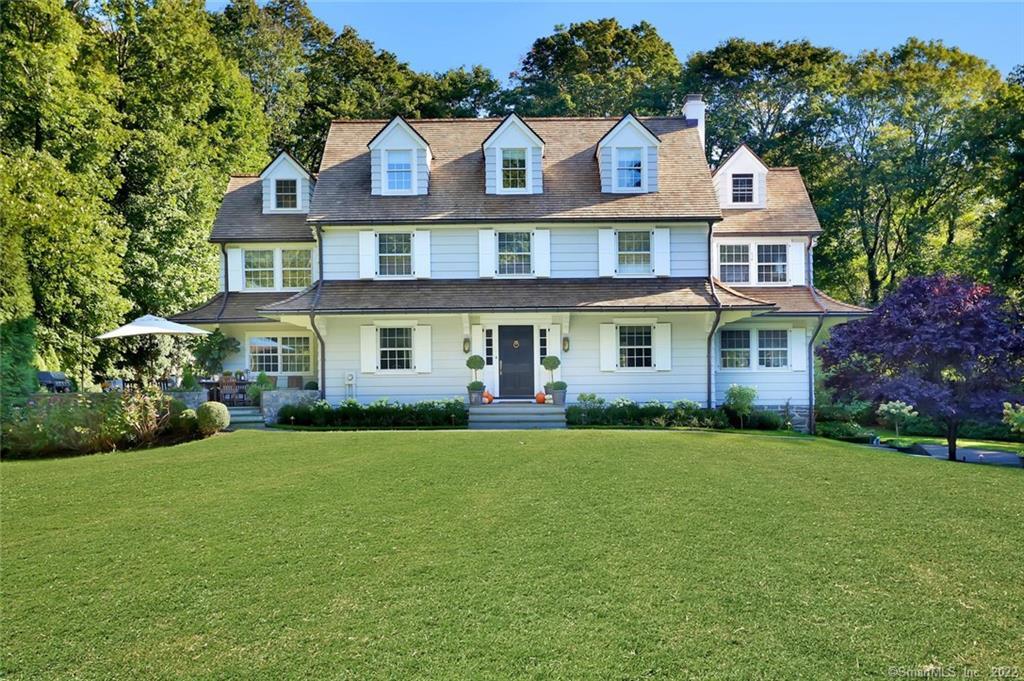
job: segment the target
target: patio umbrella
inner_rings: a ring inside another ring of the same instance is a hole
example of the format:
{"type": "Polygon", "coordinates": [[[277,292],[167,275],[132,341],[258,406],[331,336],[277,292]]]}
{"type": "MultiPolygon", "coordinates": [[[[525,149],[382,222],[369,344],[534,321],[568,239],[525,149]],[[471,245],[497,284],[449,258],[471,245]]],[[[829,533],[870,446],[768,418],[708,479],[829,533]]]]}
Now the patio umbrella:
{"type": "Polygon", "coordinates": [[[144,315],[118,328],[100,335],[95,339],[106,339],[144,335],[206,335],[211,332],[194,327],[170,321],[154,315],[144,315]]]}

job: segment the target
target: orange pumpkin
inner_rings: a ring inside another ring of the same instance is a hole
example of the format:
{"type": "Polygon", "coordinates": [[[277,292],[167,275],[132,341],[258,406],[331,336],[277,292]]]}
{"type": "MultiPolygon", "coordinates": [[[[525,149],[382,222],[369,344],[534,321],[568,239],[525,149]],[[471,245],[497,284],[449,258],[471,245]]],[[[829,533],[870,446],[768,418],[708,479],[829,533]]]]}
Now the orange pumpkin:
{"type": "Polygon", "coordinates": [[[546,401],[546,396],[544,392],[539,392],[535,394],[536,403],[540,404],[544,404],[546,401]]]}
{"type": "Polygon", "coordinates": [[[489,394],[485,393],[482,397],[482,400],[484,404],[490,404],[492,403],[494,398],[489,394]]]}

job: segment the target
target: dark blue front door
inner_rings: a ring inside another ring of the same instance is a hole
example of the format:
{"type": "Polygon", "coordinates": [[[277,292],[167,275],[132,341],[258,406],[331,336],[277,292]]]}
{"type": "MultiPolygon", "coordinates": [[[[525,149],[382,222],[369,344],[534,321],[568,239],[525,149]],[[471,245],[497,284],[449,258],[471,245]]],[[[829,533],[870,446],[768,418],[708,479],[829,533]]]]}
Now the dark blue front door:
{"type": "Polygon", "coordinates": [[[532,397],[534,389],[534,375],[533,326],[499,326],[499,398],[515,398],[532,397]]]}

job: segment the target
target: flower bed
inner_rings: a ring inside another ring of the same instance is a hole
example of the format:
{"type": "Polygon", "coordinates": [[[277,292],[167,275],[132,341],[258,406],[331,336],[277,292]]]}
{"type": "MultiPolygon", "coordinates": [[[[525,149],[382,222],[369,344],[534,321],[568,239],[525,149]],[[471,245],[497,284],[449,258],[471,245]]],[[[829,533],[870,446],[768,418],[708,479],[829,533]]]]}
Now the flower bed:
{"type": "Polygon", "coordinates": [[[383,399],[365,405],[355,400],[347,400],[334,407],[322,400],[311,404],[284,405],[277,412],[277,423],[287,426],[315,427],[329,429],[382,429],[427,427],[431,428],[446,427],[465,427],[468,423],[468,410],[464,401],[460,399],[425,401],[416,403],[399,403],[383,399]]]}

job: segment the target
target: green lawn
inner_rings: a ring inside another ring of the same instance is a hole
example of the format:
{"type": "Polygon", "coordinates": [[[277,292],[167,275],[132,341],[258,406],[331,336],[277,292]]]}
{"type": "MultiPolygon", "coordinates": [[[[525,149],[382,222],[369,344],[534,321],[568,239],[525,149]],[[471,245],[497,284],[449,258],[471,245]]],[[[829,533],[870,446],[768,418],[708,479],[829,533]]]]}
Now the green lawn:
{"type": "Polygon", "coordinates": [[[947,463],[810,438],[787,439],[733,434],[595,430],[551,432],[298,433],[245,431],[161,450],[2,465],[2,668],[4,678],[509,678],[834,679],[890,676],[890,667],[971,666],[987,679],[991,665],[1024,667],[1024,472],[1015,469],[947,463]]]}
{"type": "MultiPolygon", "coordinates": [[[[980,440],[968,438],[958,438],[957,443],[958,448],[975,448],[988,450],[1003,451],[1014,453],[1024,451],[1024,443],[989,440],[980,440]]],[[[902,442],[910,444],[914,443],[931,444],[946,446],[947,442],[945,438],[913,435],[908,435],[901,433],[898,439],[902,442]]],[[[876,427],[868,428],[876,433],[882,440],[897,440],[895,431],[876,427]]]]}

